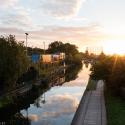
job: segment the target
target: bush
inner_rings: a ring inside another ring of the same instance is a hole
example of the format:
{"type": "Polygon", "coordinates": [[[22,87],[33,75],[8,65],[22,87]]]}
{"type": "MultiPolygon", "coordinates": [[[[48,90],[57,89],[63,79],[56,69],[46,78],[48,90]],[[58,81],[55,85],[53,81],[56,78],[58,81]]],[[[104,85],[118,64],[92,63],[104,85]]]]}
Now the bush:
{"type": "Polygon", "coordinates": [[[106,81],[106,88],[110,90],[113,93],[118,95],[120,92],[120,88],[125,87],[125,57],[121,57],[116,55],[114,56],[106,56],[106,57],[102,59],[97,61],[97,63],[92,66],[91,71],[92,71],[91,73],[91,77],[95,79],[102,79],[106,81]]]}
{"type": "Polygon", "coordinates": [[[5,89],[10,89],[16,86],[16,81],[21,74],[26,71],[28,63],[28,60],[26,56],[25,49],[22,42],[17,42],[14,36],[10,35],[7,37],[6,38],[1,36],[0,39],[0,86],[2,86],[4,90],[5,89]]]}

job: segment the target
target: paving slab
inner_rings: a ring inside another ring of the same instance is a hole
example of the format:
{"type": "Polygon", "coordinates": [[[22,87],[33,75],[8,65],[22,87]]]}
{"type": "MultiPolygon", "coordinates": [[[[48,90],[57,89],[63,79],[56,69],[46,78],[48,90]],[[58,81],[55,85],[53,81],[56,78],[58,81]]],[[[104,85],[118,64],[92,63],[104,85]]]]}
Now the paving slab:
{"type": "Polygon", "coordinates": [[[101,80],[99,80],[97,84],[96,90],[92,91],[89,91],[85,92],[85,93],[82,98],[78,108],[74,117],[72,121],[71,125],[105,125],[107,124],[106,117],[105,101],[104,98],[104,82],[101,80]]]}

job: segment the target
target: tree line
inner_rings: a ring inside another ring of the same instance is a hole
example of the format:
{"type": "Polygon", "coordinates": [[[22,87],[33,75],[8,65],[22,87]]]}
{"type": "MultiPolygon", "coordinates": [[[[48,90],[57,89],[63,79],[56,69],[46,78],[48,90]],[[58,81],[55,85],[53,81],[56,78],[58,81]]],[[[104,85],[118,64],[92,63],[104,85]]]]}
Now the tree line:
{"type": "Polygon", "coordinates": [[[6,89],[13,88],[16,86],[16,81],[20,75],[26,71],[28,66],[28,62],[29,63],[27,58],[26,57],[25,48],[23,44],[23,42],[17,42],[17,41],[14,36],[10,35],[7,37],[5,37],[1,36],[0,39],[0,86],[1,90],[2,88],[6,89]]]}
{"type": "MultiPolygon", "coordinates": [[[[23,41],[17,41],[15,37],[16,36],[10,35],[6,37],[1,36],[0,39],[0,86],[1,90],[4,89],[12,89],[16,87],[17,86],[17,82],[23,81],[22,78],[23,80],[22,76],[26,76],[24,77],[26,81],[31,80],[33,76],[33,72],[34,73],[34,77],[37,72],[33,67],[29,67],[31,66],[31,63],[26,53],[26,48],[23,41]]],[[[28,52],[28,55],[30,55],[34,53],[40,54],[47,53],[51,54],[54,53],[58,53],[63,52],[66,54],[66,58],[65,60],[68,65],[74,64],[77,65],[81,64],[82,59],[82,55],[78,50],[77,46],[74,45],[69,43],[63,43],[59,41],[55,41],[50,44],[47,50],[44,50],[40,48],[33,48],[29,47],[27,48],[28,52]]]]}
{"type": "Polygon", "coordinates": [[[82,52],[81,54],[78,50],[78,47],[76,45],[68,43],[63,43],[60,41],[54,41],[56,42],[51,42],[53,43],[49,44],[48,50],[47,48],[47,53],[61,53],[62,52],[66,54],[65,61],[67,65],[73,64],[78,65],[82,63],[82,56],[83,58],[82,52]]]}
{"type": "Polygon", "coordinates": [[[96,80],[103,79],[105,81],[106,85],[106,89],[110,91],[113,94],[119,95],[121,93],[121,89],[124,88],[125,88],[125,56],[114,55],[110,56],[102,55],[104,56],[100,57],[96,63],[92,65],[91,71],[91,77],[94,79],[98,79],[96,80]]]}
{"type": "Polygon", "coordinates": [[[68,43],[64,43],[60,41],[55,41],[49,44],[48,49],[44,50],[40,48],[34,48],[28,47],[28,55],[37,54],[50,54],[61,53],[65,53],[66,55],[65,61],[67,65],[74,64],[81,64],[81,61],[83,57],[83,53],[81,53],[78,51],[78,47],[76,45],[68,43]]]}

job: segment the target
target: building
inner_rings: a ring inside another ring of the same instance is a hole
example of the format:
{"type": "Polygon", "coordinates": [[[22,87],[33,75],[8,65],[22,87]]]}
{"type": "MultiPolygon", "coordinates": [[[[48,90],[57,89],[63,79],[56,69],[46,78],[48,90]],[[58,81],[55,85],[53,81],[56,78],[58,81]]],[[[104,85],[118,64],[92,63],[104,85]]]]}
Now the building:
{"type": "Polygon", "coordinates": [[[37,54],[33,54],[31,55],[31,59],[32,63],[38,63],[36,62],[45,63],[52,63],[60,61],[63,61],[65,58],[65,53],[59,53],[55,54],[43,54],[39,55],[37,54]]]}

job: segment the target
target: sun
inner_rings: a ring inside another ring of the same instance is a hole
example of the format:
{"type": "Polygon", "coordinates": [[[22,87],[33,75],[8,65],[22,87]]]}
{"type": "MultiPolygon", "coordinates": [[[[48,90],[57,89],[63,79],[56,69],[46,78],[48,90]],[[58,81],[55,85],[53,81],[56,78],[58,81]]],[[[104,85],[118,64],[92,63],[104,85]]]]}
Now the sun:
{"type": "Polygon", "coordinates": [[[103,44],[104,52],[108,54],[115,54],[124,55],[125,53],[125,41],[119,40],[115,41],[117,40],[107,40],[109,41],[104,41],[103,44]]]}

